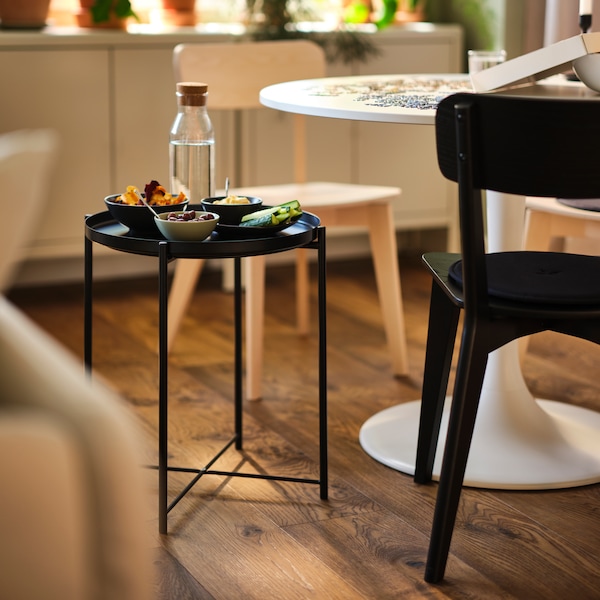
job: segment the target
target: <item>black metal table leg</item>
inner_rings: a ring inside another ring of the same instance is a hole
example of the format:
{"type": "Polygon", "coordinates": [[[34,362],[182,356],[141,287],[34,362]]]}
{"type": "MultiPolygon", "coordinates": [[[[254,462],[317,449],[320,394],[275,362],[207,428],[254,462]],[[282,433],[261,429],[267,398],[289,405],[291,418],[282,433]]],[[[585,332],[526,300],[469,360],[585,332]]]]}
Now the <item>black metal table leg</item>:
{"type": "Polygon", "coordinates": [[[242,382],[242,290],[241,258],[234,258],[234,355],[234,418],[235,448],[241,451],[243,443],[242,402],[243,391],[242,382]]]}
{"type": "Polygon", "coordinates": [[[84,239],[84,364],[87,375],[91,377],[92,363],[92,288],[93,266],[93,245],[91,240],[86,237],[84,239]]]}
{"type": "Polygon", "coordinates": [[[167,533],[167,524],[168,502],[167,492],[168,482],[168,347],[167,339],[168,329],[167,315],[168,297],[167,269],[168,265],[168,242],[160,242],[159,247],[159,455],[158,459],[159,511],[159,531],[162,535],[167,533]]]}
{"type": "Polygon", "coordinates": [[[320,498],[324,500],[328,499],[328,449],[327,416],[327,344],[326,313],[326,236],[324,227],[319,227],[317,243],[318,251],[318,290],[319,334],[319,436],[320,466],[319,472],[320,490],[320,498]]]}

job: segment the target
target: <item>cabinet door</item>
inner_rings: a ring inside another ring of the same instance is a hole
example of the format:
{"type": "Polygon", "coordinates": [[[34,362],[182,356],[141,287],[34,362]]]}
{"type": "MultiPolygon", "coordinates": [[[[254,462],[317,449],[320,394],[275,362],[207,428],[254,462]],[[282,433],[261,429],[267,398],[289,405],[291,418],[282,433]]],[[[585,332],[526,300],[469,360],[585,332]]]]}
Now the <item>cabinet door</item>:
{"type": "Polygon", "coordinates": [[[395,35],[390,31],[384,31],[376,37],[379,54],[373,57],[366,63],[358,63],[355,67],[354,72],[359,75],[404,73],[408,74],[427,73],[453,73],[459,70],[461,62],[461,39],[460,30],[452,28],[435,33],[411,33],[403,36],[400,31],[395,35]]]}
{"type": "MultiPolygon", "coordinates": [[[[244,114],[242,134],[243,152],[245,159],[242,169],[242,177],[243,185],[260,185],[284,183],[293,181],[293,162],[292,145],[293,115],[273,109],[266,108],[254,111],[249,111],[244,114]]],[[[352,182],[352,151],[353,135],[352,124],[345,120],[314,117],[307,117],[307,177],[313,181],[329,181],[352,182]]],[[[328,66],[327,76],[345,76],[351,74],[351,67],[340,63],[335,63],[328,66]]]]}
{"type": "MultiPolygon", "coordinates": [[[[308,175],[310,179],[397,186],[404,192],[394,207],[397,229],[449,228],[452,240],[455,226],[455,191],[438,172],[433,128],[428,126],[400,125],[366,122],[350,122],[342,120],[311,117],[309,121],[309,136],[308,175]]],[[[459,28],[447,27],[421,32],[396,28],[372,36],[379,54],[362,63],[354,63],[350,66],[339,63],[330,65],[328,76],[381,74],[440,73],[456,72],[461,65],[462,36],[459,28]]],[[[292,180],[291,150],[286,143],[292,136],[292,115],[271,110],[262,110],[246,117],[243,137],[245,162],[244,181],[249,184],[278,183],[292,180]]]]}
{"type": "MultiPolygon", "coordinates": [[[[456,219],[455,188],[442,177],[437,166],[434,127],[418,125],[371,123],[355,123],[358,143],[354,146],[357,181],[361,183],[399,186],[403,193],[394,206],[395,219],[398,229],[407,229],[449,227],[450,231],[450,244],[454,243],[456,219]]],[[[381,54],[370,62],[358,68],[361,75],[376,74],[449,73],[458,71],[460,63],[461,41],[460,31],[450,30],[445,34],[414,36],[383,37],[379,45],[381,54]]]]}
{"type": "Polygon", "coordinates": [[[114,86],[113,90],[115,111],[114,128],[115,143],[114,150],[114,178],[111,182],[113,193],[125,190],[128,185],[135,185],[143,191],[144,185],[154,179],[168,187],[169,166],[168,157],[169,131],[176,112],[175,82],[172,72],[172,48],[164,49],[143,48],[145,49],[114,49],[114,86]]]}
{"type": "Polygon", "coordinates": [[[28,257],[53,257],[83,254],[83,218],[86,213],[93,213],[103,209],[103,198],[110,186],[109,173],[109,159],[110,137],[108,96],[109,82],[108,54],[105,50],[68,49],[70,50],[20,50],[0,51],[0,71],[3,76],[4,93],[0,95],[0,132],[25,128],[53,128],[60,134],[60,150],[39,231],[28,253],[28,257]]]}
{"type": "MultiPolygon", "coordinates": [[[[244,157],[242,176],[243,185],[266,185],[293,182],[293,154],[291,141],[293,133],[293,115],[272,109],[261,109],[245,113],[242,137],[243,141],[244,157]]],[[[313,181],[327,181],[350,182],[352,178],[352,131],[351,124],[342,120],[313,117],[307,117],[307,177],[313,181]]]]}
{"type": "MultiPolygon", "coordinates": [[[[174,43],[157,48],[131,49],[116,49],[115,54],[115,85],[114,89],[115,121],[115,168],[114,189],[118,191],[129,185],[143,186],[154,178],[168,188],[169,180],[169,132],[177,111],[175,78],[173,72],[173,53],[174,43]]],[[[213,111],[210,106],[210,81],[209,86],[208,111],[215,130],[216,156],[216,188],[224,188],[225,176],[232,176],[234,155],[233,151],[235,136],[233,130],[234,116],[228,111],[213,111]]]]}

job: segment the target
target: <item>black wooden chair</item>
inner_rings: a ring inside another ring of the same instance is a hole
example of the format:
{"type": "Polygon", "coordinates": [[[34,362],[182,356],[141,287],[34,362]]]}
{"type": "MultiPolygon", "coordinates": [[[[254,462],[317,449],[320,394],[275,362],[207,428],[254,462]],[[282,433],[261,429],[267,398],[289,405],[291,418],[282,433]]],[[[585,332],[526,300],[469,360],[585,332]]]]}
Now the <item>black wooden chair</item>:
{"type": "Polygon", "coordinates": [[[489,353],[519,337],[550,329],[600,344],[600,257],[546,252],[513,252],[485,253],[485,232],[482,203],[482,189],[518,195],[585,199],[600,197],[600,100],[529,98],[508,95],[458,94],[443,99],[436,113],[437,160],[443,176],[459,184],[461,254],[425,254],[423,260],[433,277],[419,434],[414,480],[418,483],[430,482],[461,308],[464,316],[461,343],[425,575],[426,582],[439,582],[444,575],[489,353]]]}

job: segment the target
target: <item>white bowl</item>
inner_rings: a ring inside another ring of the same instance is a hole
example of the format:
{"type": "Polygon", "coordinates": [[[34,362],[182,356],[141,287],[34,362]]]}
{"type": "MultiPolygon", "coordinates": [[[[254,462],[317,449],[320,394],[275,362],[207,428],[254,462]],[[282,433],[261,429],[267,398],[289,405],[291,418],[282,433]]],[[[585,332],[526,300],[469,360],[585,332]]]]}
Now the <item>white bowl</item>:
{"type": "Polygon", "coordinates": [[[215,213],[200,211],[172,211],[167,213],[163,213],[154,218],[156,225],[160,232],[166,239],[174,241],[202,241],[209,237],[214,230],[219,220],[219,215],[215,213]],[[188,214],[191,212],[195,212],[196,216],[211,215],[212,218],[201,220],[168,220],[169,215],[177,215],[188,214]]]}
{"type": "Polygon", "coordinates": [[[575,60],[573,63],[573,68],[578,78],[589,88],[597,92],[600,92],[600,54],[596,53],[588,54],[575,60]]]}

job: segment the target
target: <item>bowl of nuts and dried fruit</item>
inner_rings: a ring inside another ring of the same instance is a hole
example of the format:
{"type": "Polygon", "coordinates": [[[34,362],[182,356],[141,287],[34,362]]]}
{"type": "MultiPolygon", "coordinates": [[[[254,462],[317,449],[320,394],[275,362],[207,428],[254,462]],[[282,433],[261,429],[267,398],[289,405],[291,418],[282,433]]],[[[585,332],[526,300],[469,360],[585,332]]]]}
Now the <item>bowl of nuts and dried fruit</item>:
{"type": "Polygon", "coordinates": [[[211,235],[219,221],[219,214],[197,210],[185,210],[183,211],[173,211],[159,214],[154,217],[156,226],[160,232],[166,239],[174,241],[203,241],[211,235]]]}
{"type": "Polygon", "coordinates": [[[125,193],[107,196],[104,201],[107,208],[113,218],[130,229],[134,235],[159,235],[152,212],[144,204],[141,198],[142,195],[157,213],[185,210],[189,202],[185,194],[181,193],[174,195],[168,192],[158,182],[153,180],[145,186],[144,193],[140,194],[139,190],[134,186],[128,186],[125,193]]]}

